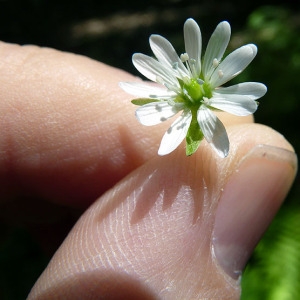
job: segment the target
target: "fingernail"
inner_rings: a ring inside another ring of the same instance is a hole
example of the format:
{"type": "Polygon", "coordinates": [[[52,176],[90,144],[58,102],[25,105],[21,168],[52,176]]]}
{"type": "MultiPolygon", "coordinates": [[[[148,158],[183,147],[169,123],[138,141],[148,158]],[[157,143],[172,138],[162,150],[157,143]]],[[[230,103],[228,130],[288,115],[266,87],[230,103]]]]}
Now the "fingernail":
{"type": "Polygon", "coordinates": [[[283,149],[264,145],[260,145],[253,148],[242,160],[235,172],[229,179],[224,189],[217,208],[213,234],[213,247],[214,255],[218,263],[224,270],[228,274],[235,279],[238,279],[255,247],[275,215],[289,190],[294,178],[297,166],[297,158],[294,152],[283,149]]]}

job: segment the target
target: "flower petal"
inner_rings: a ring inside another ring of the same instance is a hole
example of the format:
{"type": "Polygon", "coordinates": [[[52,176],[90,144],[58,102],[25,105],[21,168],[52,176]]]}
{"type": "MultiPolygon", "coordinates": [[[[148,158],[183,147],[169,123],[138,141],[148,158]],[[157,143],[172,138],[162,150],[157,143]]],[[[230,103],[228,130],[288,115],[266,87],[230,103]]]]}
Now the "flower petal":
{"type": "Polygon", "coordinates": [[[254,100],[258,99],[265,95],[267,91],[267,87],[264,84],[256,82],[246,82],[242,83],[223,88],[222,87],[218,89],[215,91],[215,95],[219,94],[223,95],[232,94],[241,95],[245,95],[249,97],[254,100]]]}
{"type": "MultiPolygon", "coordinates": [[[[176,64],[178,68],[178,69],[185,74],[188,75],[187,70],[180,59],[172,45],[168,40],[163,37],[159,35],[151,35],[150,40],[150,46],[154,54],[158,60],[159,61],[163,64],[165,64],[174,69],[174,72],[177,73],[175,67],[176,64]]],[[[180,72],[178,72],[177,76],[180,76],[180,72]]]]}
{"type": "Polygon", "coordinates": [[[134,65],[139,72],[149,79],[156,82],[158,77],[162,78],[162,80],[166,83],[174,86],[175,85],[179,87],[178,81],[174,75],[174,70],[173,72],[172,68],[167,68],[169,67],[160,63],[160,62],[153,58],[143,54],[139,53],[135,53],[132,58],[133,62],[134,65]]]}
{"type": "Polygon", "coordinates": [[[189,127],[191,122],[192,116],[190,112],[190,111],[186,112],[183,112],[180,117],[176,119],[168,130],[167,130],[162,139],[158,152],[159,155],[166,155],[170,153],[174,150],[176,149],[186,136],[189,127]]]}
{"type": "Polygon", "coordinates": [[[188,55],[189,55],[189,59],[194,59],[196,64],[195,66],[196,70],[197,76],[199,76],[201,71],[201,61],[202,41],[201,32],[199,27],[198,24],[192,19],[190,18],[185,22],[184,27],[184,33],[185,49],[188,55]]]}
{"type": "Polygon", "coordinates": [[[176,97],[175,93],[164,88],[157,87],[149,84],[137,82],[120,82],[119,85],[124,91],[132,95],[139,97],[147,98],[160,99],[167,99],[171,98],[176,97]]]}
{"type": "Polygon", "coordinates": [[[210,81],[213,88],[220,86],[233,78],[242,72],[250,63],[254,58],[257,52],[257,49],[255,45],[251,44],[252,45],[246,45],[239,48],[234,51],[227,56],[220,64],[215,70],[211,77],[210,81]]]}
{"type": "Polygon", "coordinates": [[[203,64],[203,73],[206,81],[207,80],[208,80],[213,72],[215,68],[213,62],[215,58],[219,62],[220,62],[223,56],[228,45],[230,39],[231,31],[230,25],[228,22],[224,21],[224,22],[219,23],[212,35],[208,43],[204,57],[203,64]]]}
{"type": "Polygon", "coordinates": [[[155,125],[167,120],[168,119],[178,113],[179,109],[175,106],[173,106],[169,105],[169,103],[165,101],[160,101],[162,102],[153,102],[142,106],[136,110],[136,116],[140,123],[144,125],[149,126],[155,125]]]}
{"type": "Polygon", "coordinates": [[[215,95],[211,98],[209,100],[209,105],[213,107],[232,114],[239,116],[246,116],[251,114],[255,112],[258,106],[256,101],[252,99],[248,96],[244,95],[229,94],[225,94],[223,95],[215,95]]]}
{"type": "Polygon", "coordinates": [[[209,110],[205,105],[201,105],[197,113],[197,120],[206,140],[210,143],[219,156],[224,158],[228,155],[229,149],[229,142],[227,134],[224,126],[221,121],[217,118],[218,117],[209,110]]]}

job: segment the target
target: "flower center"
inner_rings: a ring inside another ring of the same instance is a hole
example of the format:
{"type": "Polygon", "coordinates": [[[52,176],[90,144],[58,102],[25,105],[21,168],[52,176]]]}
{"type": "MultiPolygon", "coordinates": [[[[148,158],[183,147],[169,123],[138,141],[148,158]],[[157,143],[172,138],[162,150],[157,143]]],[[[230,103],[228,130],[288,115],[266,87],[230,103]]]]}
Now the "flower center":
{"type": "Polygon", "coordinates": [[[180,80],[179,80],[181,88],[182,94],[178,95],[175,101],[176,102],[180,102],[190,108],[195,107],[199,108],[199,106],[203,103],[205,103],[206,99],[208,99],[212,97],[212,90],[209,84],[200,79],[189,78],[185,77],[182,81],[180,80]]]}
{"type": "MultiPolygon", "coordinates": [[[[179,57],[184,64],[189,74],[189,76],[182,74],[179,70],[179,74],[182,76],[177,77],[180,87],[180,91],[177,90],[178,95],[175,100],[175,103],[179,103],[191,109],[198,109],[203,102],[204,104],[206,100],[212,97],[212,89],[209,83],[203,80],[201,74],[198,74],[196,68],[196,60],[189,57],[188,53],[184,53],[179,57]]],[[[214,67],[218,67],[219,61],[215,58],[213,62],[214,67]]],[[[178,64],[177,62],[173,64],[173,68],[178,72],[178,64]]],[[[167,86],[169,90],[171,86],[167,86]]]]}

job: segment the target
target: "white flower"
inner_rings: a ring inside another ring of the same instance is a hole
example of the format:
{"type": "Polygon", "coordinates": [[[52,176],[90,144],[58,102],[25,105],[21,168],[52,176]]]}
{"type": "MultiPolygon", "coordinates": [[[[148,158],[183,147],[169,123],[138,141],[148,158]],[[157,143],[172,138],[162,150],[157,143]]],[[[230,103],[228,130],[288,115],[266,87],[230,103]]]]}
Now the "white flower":
{"type": "Polygon", "coordinates": [[[150,35],[150,46],[157,59],[139,53],[133,54],[133,63],[137,70],[150,80],[161,84],[161,87],[153,87],[146,83],[135,82],[131,83],[121,82],[119,86],[127,92],[140,98],[131,101],[137,105],[141,105],[136,111],[136,116],[143,125],[150,126],[158,124],[172,117],[181,111],[182,112],[163,136],[158,152],[159,155],[166,155],[173,151],[186,137],[186,152],[189,156],[196,151],[203,137],[207,140],[221,157],[227,157],[229,150],[229,140],[224,126],[214,113],[213,110],[221,110],[239,116],[246,116],[255,112],[257,108],[256,100],[264,95],[268,89],[262,83],[248,82],[226,87],[220,87],[243,71],[254,58],[257,52],[256,45],[250,44],[240,47],[223,59],[223,56],[229,42],[231,32],[229,22],[223,22],[218,24],[209,41],[203,60],[201,60],[202,42],[200,28],[193,19],[188,19],[184,25],[184,39],[186,52],[179,57],[170,42],[160,35],[150,35]]]}

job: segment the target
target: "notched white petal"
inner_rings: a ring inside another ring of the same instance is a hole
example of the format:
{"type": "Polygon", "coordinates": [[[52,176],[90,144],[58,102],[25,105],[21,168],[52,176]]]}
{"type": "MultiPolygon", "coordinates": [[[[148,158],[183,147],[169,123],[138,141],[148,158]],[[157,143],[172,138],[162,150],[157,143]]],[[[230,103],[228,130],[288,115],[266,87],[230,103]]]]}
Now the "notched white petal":
{"type": "Polygon", "coordinates": [[[267,90],[267,88],[264,84],[256,82],[246,82],[242,83],[223,88],[222,87],[217,89],[215,94],[217,95],[221,94],[222,95],[229,95],[233,94],[240,95],[244,95],[249,97],[254,100],[258,99],[262,97],[266,94],[267,90]]]}
{"type": "Polygon", "coordinates": [[[184,33],[185,49],[190,59],[194,59],[195,61],[195,66],[198,77],[201,71],[201,61],[202,41],[201,32],[199,27],[197,23],[192,19],[190,18],[185,22],[184,27],[184,33]]]}
{"type": "Polygon", "coordinates": [[[164,101],[160,101],[162,102],[154,102],[144,105],[140,107],[136,110],[136,116],[140,123],[144,125],[149,126],[155,125],[163,122],[178,113],[179,109],[175,106],[171,106],[168,102],[164,101]]]}
{"type": "Polygon", "coordinates": [[[250,96],[240,95],[231,94],[217,95],[216,94],[210,99],[210,106],[232,114],[234,115],[241,116],[246,116],[252,114],[256,111],[258,106],[256,101],[249,97],[250,96]]]}
{"type": "Polygon", "coordinates": [[[179,87],[178,81],[174,75],[172,69],[167,66],[160,63],[160,62],[153,58],[146,55],[139,53],[135,53],[137,54],[134,54],[132,59],[133,63],[137,70],[147,78],[155,82],[156,82],[158,77],[162,79],[165,83],[172,85],[178,85],[179,87]]]}
{"type": "MultiPolygon", "coordinates": [[[[151,35],[150,40],[150,46],[154,54],[158,60],[162,63],[167,65],[171,68],[173,68],[175,73],[177,72],[176,68],[178,68],[182,73],[188,75],[187,71],[172,45],[168,40],[163,37],[159,35],[151,35]],[[174,67],[175,65],[176,67],[175,69],[174,67]]],[[[180,73],[176,74],[179,75],[180,73]]]]}
{"type": "Polygon", "coordinates": [[[123,90],[129,94],[139,97],[147,98],[160,99],[175,97],[176,95],[175,93],[170,91],[165,88],[160,88],[146,83],[134,82],[120,82],[119,85],[123,90]]]}
{"type": "Polygon", "coordinates": [[[228,22],[224,21],[224,22],[219,23],[212,35],[208,43],[204,57],[203,64],[203,73],[206,81],[207,79],[208,81],[215,68],[215,66],[214,62],[218,61],[219,62],[220,62],[223,56],[228,45],[230,39],[231,31],[230,25],[228,22]]]}
{"type": "Polygon", "coordinates": [[[227,156],[229,151],[229,142],[225,127],[215,114],[212,113],[210,109],[208,109],[205,105],[201,105],[197,113],[197,120],[206,140],[207,140],[218,154],[219,156],[223,158],[227,156]]]}
{"type": "Polygon", "coordinates": [[[242,72],[250,63],[254,58],[256,54],[256,46],[251,44],[252,45],[246,45],[239,48],[234,51],[227,56],[220,64],[216,69],[212,75],[210,81],[213,88],[217,87],[222,85],[236,76],[242,72]],[[220,71],[222,72],[223,76],[220,76],[220,71]]]}
{"type": "Polygon", "coordinates": [[[180,117],[176,119],[168,130],[167,130],[162,139],[158,152],[159,155],[166,155],[170,153],[174,150],[176,149],[186,136],[189,127],[191,122],[192,117],[190,112],[183,112],[180,117]]]}

